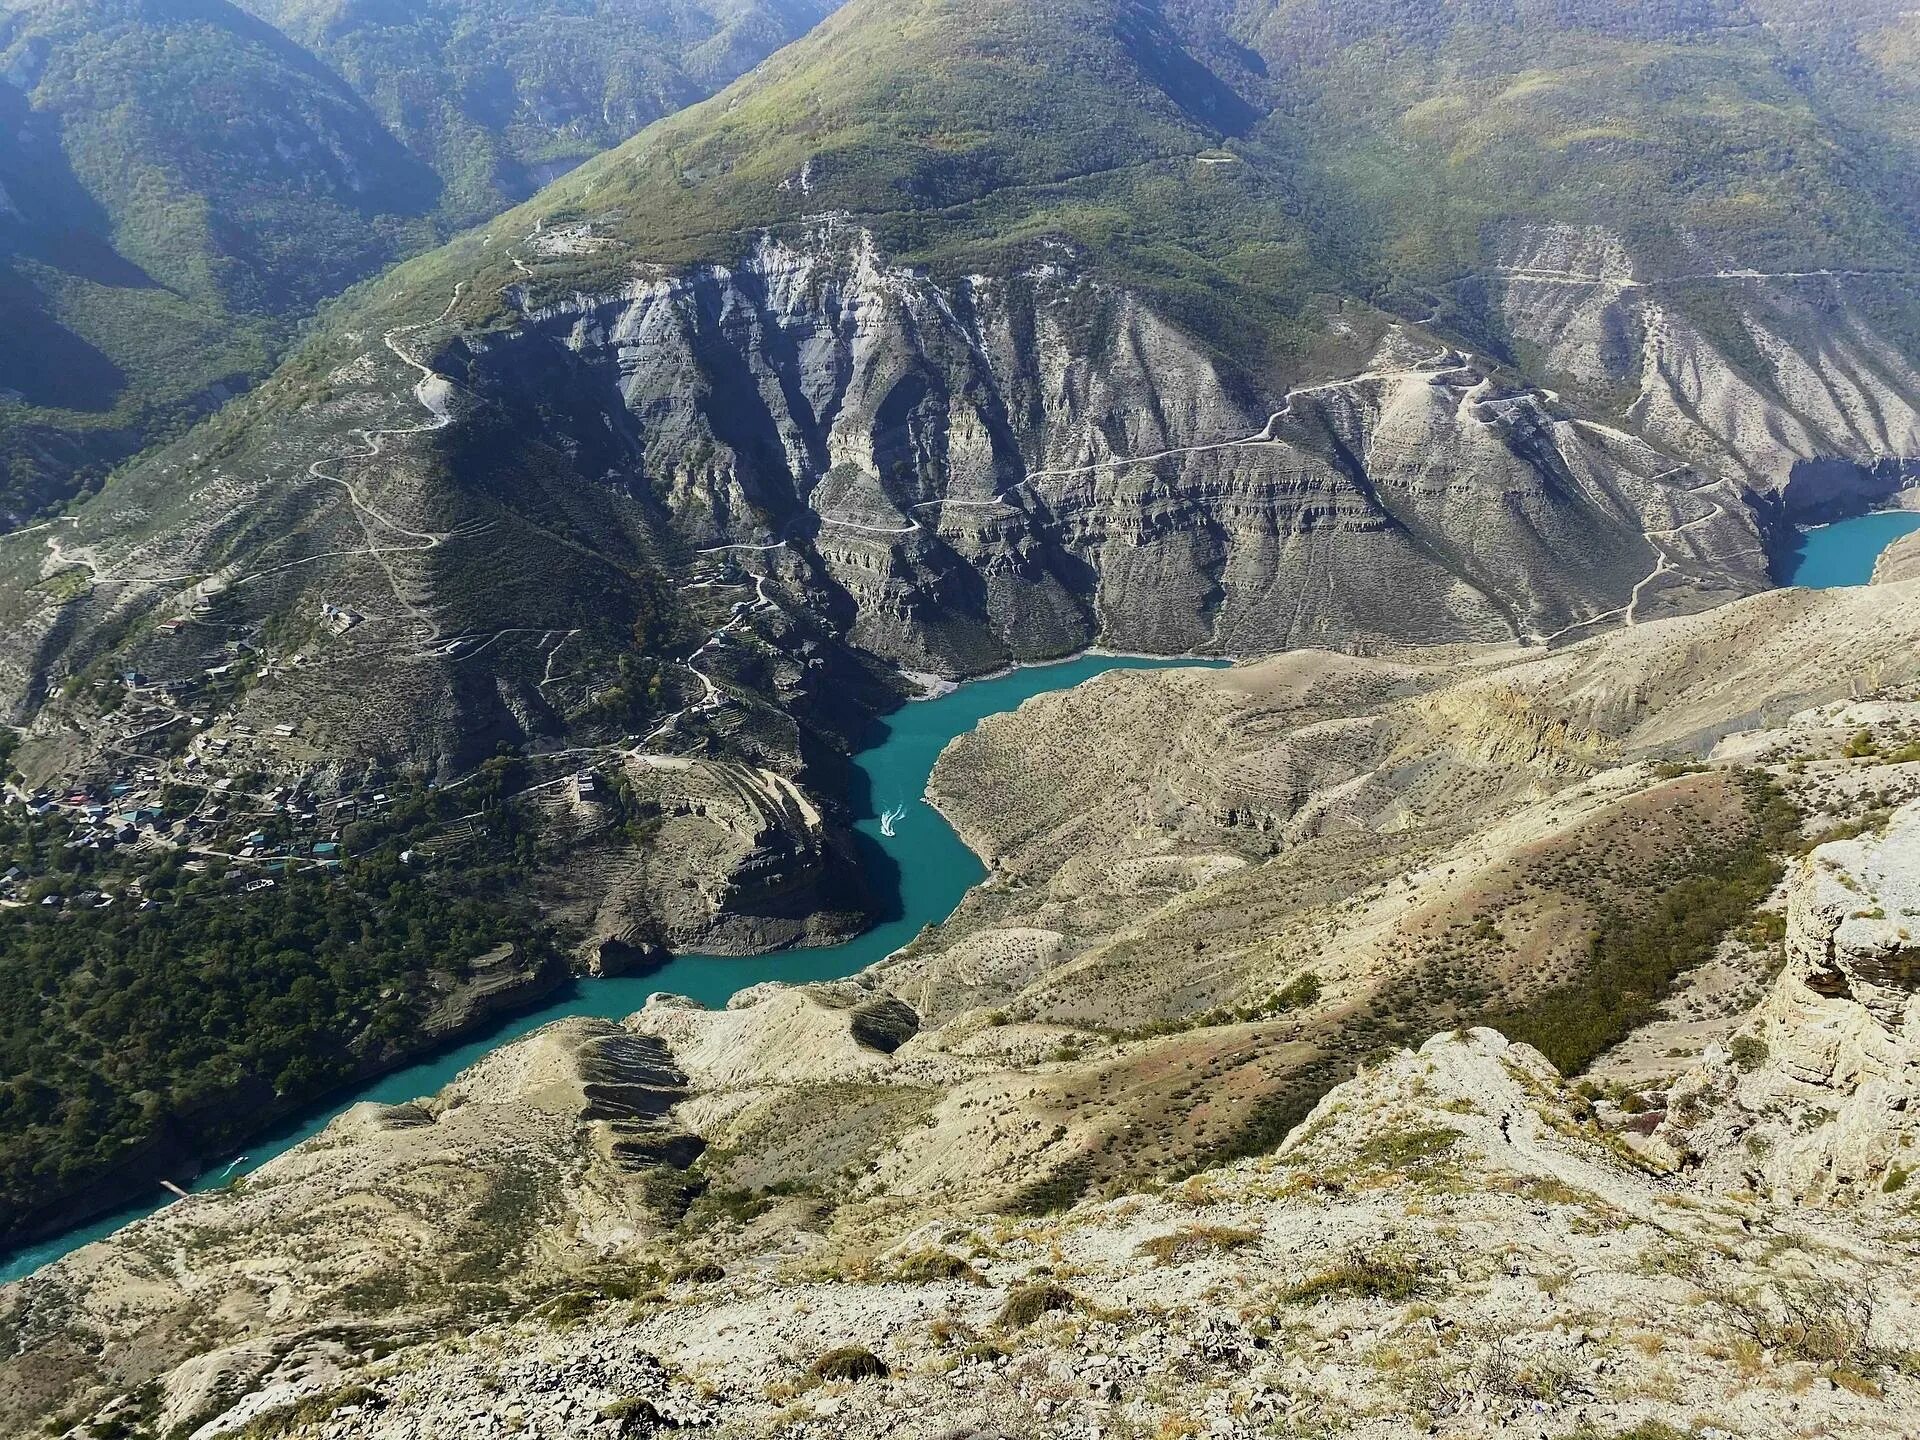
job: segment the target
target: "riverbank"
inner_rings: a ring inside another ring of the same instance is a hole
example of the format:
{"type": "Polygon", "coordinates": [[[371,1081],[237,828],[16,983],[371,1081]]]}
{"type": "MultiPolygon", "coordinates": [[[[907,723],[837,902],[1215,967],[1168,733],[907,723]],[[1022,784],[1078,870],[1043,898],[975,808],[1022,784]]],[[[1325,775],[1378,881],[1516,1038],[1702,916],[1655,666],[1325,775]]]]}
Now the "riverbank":
{"type": "MultiPolygon", "coordinates": [[[[454,1046],[372,1080],[284,1123],[244,1143],[245,1165],[219,1170],[214,1159],[193,1190],[215,1189],[319,1133],[339,1113],[357,1103],[399,1104],[438,1091],[456,1075],[498,1047],[557,1020],[577,1015],[617,1020],[640,1010],[653,992],[672,992],[717,1009],[739,990],[766,981],[799,984],[847,977],[889,954],[947,915],[986,873],[983,864],[924,799],[927,779],[945,745],[989,715],[1009,710],[1038,694],[1067,688],[1114,668],[1160,668],[1197,663],[1223,668],[1225,660],[1115,656],[1088,652],[1053,662],[1024,665],[902,708],[879,722],[885,734],[852,760],[866,783],[853,829],[861,863],[882,903],[874,925],[843,944],[742,957],[691,953],[673,956],[658,968],[617,978],[574,980],[548,1002],[514,1015],[454,1046]],[[881,832],[881,814],[905,807],[890,836],[881,832]]],[[[159,1208],[170,1199],[155,1182],[152,1201],[113,1212],[0,1260],[0,1283],[14,1280],[159,1208]]]]}
{"type": "Polygon", "coordinates": [[[146,1200],[158,1190],[204,1190],[212,1179],[224,1183],[233,1167],[212,1172],[240,1145],[323,1110],[335,1113],[337,1097],[355,1093],[397,1071],[426,1062],[464,1040],[493,1032],[512,1017],[541,1005],[569,985],[570,974],[555,956],[529,969],[497,967],[480,982],[454,988],[413,1043],[389,1042],[368,1053],[349,1075],[321,1093],[281,1094],[259,1079],[244,1080],[165,1120],[151,1137],[130,1148],[108,1169],[48,1194],[42,1202],[18,1215],[0,1241],[0,1280],[15,1278],[12,1262],[74,1233],[76,1226],[109,1231],[167,1202],[165,1195],[146,1200]]]}

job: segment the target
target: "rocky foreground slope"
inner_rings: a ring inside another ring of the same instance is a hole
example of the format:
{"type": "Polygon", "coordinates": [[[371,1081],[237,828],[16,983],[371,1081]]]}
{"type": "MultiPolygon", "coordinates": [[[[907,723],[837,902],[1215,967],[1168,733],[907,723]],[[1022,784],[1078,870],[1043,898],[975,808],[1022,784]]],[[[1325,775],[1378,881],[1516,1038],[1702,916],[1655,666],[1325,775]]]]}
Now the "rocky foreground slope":
{"type": "Polygon", "coordinates": [[[957,744],[942,765],[947,804],[971,774],[987,809],[957,814],[995,869],[955,919],[870,974],[839,985],[750,989],[720,1012],[659,996],[624,1025],[570,1020],[506,1049],[418,1105],[361,1108],[226,1193],[187,1200],[4,1291],[6,1425],[105,1434],[378,1436],[640,1434],[686,1424],[729,1435],[1403,1434],[1410,1423],[1452,1434],[1902,1434],[1912,1412],[1920,1325],[1910,1213],[1917,1069],[1913,875],[1920,846],[1920,702],[1913,699],[1910,586],[1763,597],[1549,655],[1292,656],[1244,671],[1111,677],[1091,687],[1122,734],[1133,713],[1162,716],[1162,743],[1149,755],[1072,739],[1077,695],[1038,700],[957,744]],[[1609,992],[1599,1016],[1635,1019],[1574,1089],[1537,1050],[1473,1022],[1491,1016],[1556,1048],[1585,1037],[1566,998],[1610,961],[1592,938],[1714,908],[1736,893],[1687,975],[1652,978],[1662,1010],[1609,992]],[[992,757],[1005,729],[1046,731],[1083,759],[1035,753],[1043,788],[992,757]],[[1807,834],[1854,833],[1794,862],[1777,897],[1750,846],[1796,846],[1789,796],[1807,834]],[[1290,774],[1260,805],[1223,777],[1290,774]],[[1891,643],[1869,644],[1857,607],[1870,604],[1891,643]]]}
{"type": "MultiPolygon", "coordinates": [[[[1858,995],[1826,995],[1821,1016],[1785,1021],[1833,965],[1913,957],[1831,912],[1830,887],[1851,881],[1861,906],[1885,898],[1890,927],[1916,919],[1901,897],[1866,888],[1917,861],[1920,807],[1907,807],[1879,840],[1820,849],[1789,889],[1790,958],[1764,1013],[1674,1087],[1672,1107],[1650,1141],[1620,1132],[1535,1051],[1484,1029],[1443,1034],[1370,1066],[1331,1093],[1273,1155],[1203,1172],[1180,1184],[1028,1219],[972,1214],[931,1217],[856,1257],[792,1211],[729,1230],[724,1264],[553,1275],[553,1296],[535,1313],[432,1340],[404,1307],[375,1324],[287,1325],[303,1299],[291,1289],[243,1328],[280,1333],[204,1354],[106,1413],[162,1433],[377,1437],[695,1433],[1034,1437],[1097,1434],[1494,1434],[1903,1435],[1919,1395],[1920,1306],[1904,1186],[1920,1067],[1912,979],[1881,991],[1902,1013],[1869,1010],[1858,995]],[[1848,1067],[1803,1068],[1824,1027],[1853,1035],[1877,1052],[1871,1079],[1848,1067]],[[1821,1142],[1851,1188],[1815,1182],[1793,1154],[1821,1142]],[[1851,1109],[1846,1121],[1824,1116],[1815,1099],[1851,1109]]],[[[111,1261],[82,1255],[11,1296],[18,1381],[46,1354],[54,1314],[74,1338],[154,1313],[163,1253],[203,1265],[231,1241],[246,1207],[299,1208],[318,1171],[366,1148],[359,1117],[260,1179],[266,1198],[198,1203],[111,1261]]],[[[523,1043],[421,1110],[378,1120],[405,1147],[422,1129],[469,1124],[471,1139],[436,1135],[430,1150],[495,1133],[544,1079],[552,1112],[606,1113],[622,1091],[583,1102],[558,1054],[599,1057],[646,1042],[581,1024],[523,1043]]],[[[562,1236],[574,1248],[618,1249],[601,1194],[572,1188],[562,1236]]],[[[377,1231],[396,1247],[412,1242],[390,1219],[377,1231]]],[[[354,1249],[330,1240],[330,1264],[350,1263],[354,1249]]],[[[331,1228],[346,1212],[336,1200],[318,1212],[331,1228]]],[[[305,1270],[300,1289],[339,1272],[305,1270]]]]}

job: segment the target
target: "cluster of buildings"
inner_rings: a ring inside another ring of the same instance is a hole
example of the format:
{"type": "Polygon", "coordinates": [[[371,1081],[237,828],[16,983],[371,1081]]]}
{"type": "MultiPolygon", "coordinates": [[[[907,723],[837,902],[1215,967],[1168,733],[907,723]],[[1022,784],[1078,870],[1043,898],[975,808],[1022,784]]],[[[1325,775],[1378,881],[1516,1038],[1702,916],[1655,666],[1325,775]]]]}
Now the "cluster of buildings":
{"type": "Polygon", "coordinates": [[[145,910],[163,902],[144,893],[138,874],[166,855],[179,854],[188,873],[201,871],[216,857],[236,863],[233,884],[242,893],[270,887],[272,877],[296,866],[334,866],[347,856],[340,829],[364,812],[385,808],[387,795],[319,801],[295,786],[279,785],[257,794],[236,789],[233,777],[190,779],[170,787],[155,767],[129,767],[110,781],[61,791],[8,788],[6,803],[31,838],[0,871],[0,906],[15,908],[30,905],[49,910],[98,909],[123,900],[145,910]],[[31,851],[37,860],[19,859],[21,851],[31,851]]]}
{"type": "MultiPolygon", "coordinates": [[[[137,668],[122,669],[108,684],[120,694],[100,708],[93,740],[104,753],[125,757],[112,779],[59,790],[27,790],[10,783],[0,801],[9,813],[28,822],[28,844],[0,845],[0,907],[43,906],[48,909],[100,908],[126,899],[149,907],[136,878],[171,853],[192,873],[221,858],[233,865],[233,887],[240,892],[270,888],[275,875],[299,867],[336,865],[346,858],[344,827],[391,804],[383,791],[322,800],[312,779],[282,779],[301,727],[292,721],[252,727],[233,708],[236,681],[268,661],[257,643],[227,638],[186,663],[183,678],[157,679],[137,668]]],[[[159,631],[176,636],[191,626],[216,625],[223,596],[216,586],[196,596],[190,615],[160,620],[159,631]]],[[[332,635],[342,635],[365,621],[357,611],[321,601],[320,623],[332,635]]]]}

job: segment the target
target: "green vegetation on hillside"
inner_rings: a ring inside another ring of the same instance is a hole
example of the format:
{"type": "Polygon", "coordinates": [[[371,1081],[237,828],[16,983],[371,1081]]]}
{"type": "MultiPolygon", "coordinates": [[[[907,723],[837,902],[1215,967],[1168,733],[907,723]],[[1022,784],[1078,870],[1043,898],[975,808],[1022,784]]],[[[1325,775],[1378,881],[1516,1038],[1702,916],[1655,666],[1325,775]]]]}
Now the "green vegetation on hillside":
{"type": "Polygon", "coordinates": [[[440,178],[439,212],[451,224],[472,224],[531,194],[539,184],[729,82],[775,48],[803,34],[833,8],[834,0],[750,0],[708,7],[680,0],[428,0],[403,6],[363,6],[344,0],[237,0],[240,5],[307,49],[345,80],[393,135],[440,178]]]}
{"type": "MultiPolygon", "coordinates": [[[[617,287],[635,261],[731,260],[756,232],[848,214],[897,261],[1013,277],[1068,256],[1137,293],[1212,347],[1228,373],[1266,390],[1314,366],[1330,309],[1353,301],[1449,324],[1488,353],[1525,365],[1486,306],[1485,275],[1506,263],[1517,222],[1616,235],[1644,274],[1712,274],[1718,267],[1914,269],[1916,209],[1905,183],[1920,95],[1902,79],[1913,27],[1895,14],[1825,15],[1790,0],[1529,0],[1509,6],[1435,7],[1416,0],[1312,0],[1119,6],[1108,0],[855,0],[725,92],[597,155],[497,224],[419,259],[339,308],[327,328],[363,334],[435,314],[456,282],[467,282],[461,321],[478,328],[515,324],[516,242],[536,226],[588,222],[606,244],[539,260],[534,301],[617,287]]],[[[145,266],[165,285],[150,288],[54,273],[24,252],[14,267],[12,314],[33,317],[66,362],[45,372],[94,376],[81,403],[16,385],[0,504],[27,510],[50,493],[82,433],[116,456],[227,377],[253,376],[312,302],[450,224],[480,218],[635,126],[694,98],[815,20],[829,0],[773,0],[717,14],[625,0],[443,0],[391,14],[323,0],[247,0],[313,55],[217,1],[153,0],[135,22],[116,18],[133,0],[43,0],[0,29],[0,52],[17,57],[32,34],[65,24],[90,90],[48,66],[28,96],[71,129],[72,182],[117,263],[145,266]],[[174,99],[114,100],[164,49],[189,57],[165,73],[237,75],[174,99]],[[97,176],[93,154],[136,157],[138,205],[97,176]],[[232,131],[217,163],[165,137],[232,131]],[[286,148],[342,162],[276,168],[286,148]]],[[[1716,286],[1669,294],[1733,359],[1761,364],[1716,286]]],[[[1920,311],[1895,295],[1867,300],[1883,332],[1920,339],[1920,311]]],[[[0,142],[0,184],[16,185],[0,142]]]]}
{"type": "Polygon", "coordinates": [[[0,85],[0,106],[12,122],[0,136],[0,181],[13,205],[0,209],[0,301],[15,336],[0,369],[0,518],[59,500],[74,475],[96,478],[137,443],[218,402],[221,390],[260,372],[292,333],[290,322],[319,299],[430,239],[436,184],[341,83],[278,34],[217,0],[50,0],[8,11],[0,21],[0,63],[18,89],[0,85]]]}
{"type": "MultiPolygon", "coordinates": [[[[552,933],[513,893],[523,869],[503,856],[479,857],[449,871],[420,873],[400,863],[393,839],[338,867],[274,867],[271,886],[242,888],[260,867],[233,867],[216,856],[187,867],[180,852],[103,862],[95,851],[64,851],[55,827],[0,810],[0,854],[37,871],[22,907],[0,910],[0,1234],[46,1203],[112,1169],[130,1148],[173,1133],[190,1149],[217,1150],[258,1127],[263,1106],[288,1108],[428,1042],[429,1011],[477,958],[511,943],[519,969],[554,974],[561,960],[552,933]],[[73,899],[95,886],[121,891],[107,908],[45,908],[46,895],[73,899]]],[[[370,845],[410,829],[402,814],[355,837],[370,845]]],[[[407,801],[401,809],[418,814],[426,801],[407,801]]],[[[482,793],[483,814],[501,808],[482,793]]]]}
{"type": "Polygon", "coordinates": [[[1575,1074],[1654,1017],[1678,978],[1710,958],[1724,937],[1752,916],[1778,883],[1798,836],[1800,814],[1782,790],[1762,772],[1745,772],[1741,776],[1752,824],[1730,843],[1705,847],[1679,857],[1676,873],[1648,876],[1649,899],[1638,908],[1605,907],[1590,939],[1587,966],[1572,983],[1548,991],[1515,1010],[1491,1014],[1480,1021],[1541,1050],[1564,1074],[1575,1074]]]}
{"type": "MultiPolygon", "coordinates": [[[[1360,1060],[1419,1043],[1441,1028],[1487,1026],[1539,1048],[1563,1073],[1576,1074],[1652,1018],[1686,973],[1709,959],[1722,940],[1746,924],[1762,939],[1774,938],[1754,916],[1782,876],[1785,859],[1799,848],[1799,813],[1778,785],[1762,772],[1741,771],[1722,782],[1733,788],[1731,814],[1715,818],[1716,804],[1676,806],[1673,820],[1684,839],[1670,847],[1629,858],[1609,858],[1620,832],[1601,827],[1566,853],[1538,861],[1537,881],[1578,906],[1562,924],[1584,915],[1568,936],[1576,946],[1569,971],[1546,976],[1516,967],[1517,956],[1490,911],[1456,921],[1421,953],[1421,965],[1390,980],[1287,1076],[1285,1084],[1241,1109],[1231,1130],[1188,1162],[1189,1171],[1272,1150],[1360,1060]]],[[[1419,1157],[1403,1154],[1390,1157],[1396,1168],[1419,1157]]]]}
{"type": "MultiPolygon", "coordinates": [[[[1073,251],[1109,278],[1142,292],[1248,373],[1302,365],[1324,306],[1343,296],[1481,328],[1471,279],[1499,265],[1513,221],[1605,228],[1651,273],[1688,274],[1725,265],[1910,267],[1914,236],[1886,184],[1777,35],[1741,20],[1741,5],[1566,3],[1464,8],[1390,0],[1123,8],[1101,0],[914,0],[906,6],[857,0],[716,100],[664,121],[556,184],[510,220],[513,228],[584,221],[620,243],[539,267],[536,299],[607,288],[635,258],[666,263],[731,258],[749,232],[843,211],[871,229],[890,256],[949,272],[1014,273],[1073,251]]],[[[470,276],[467,321],[510,322],[499,291],[518,278],[507,256],[467,244],[403,272],[417,304],[470,276]]],[[[1689,296],[1714,334],[1713,295],[1689,296]]]]}
{"type": "Polygon", "coordinates": [[[395,8],[259,0],[239,8],[222,0],[10,0],[0,11],[0,324],[0,529],[95,485],[133,450],[175,435],[272,366],[317,304],[356,282],[533,192],[546,179],[717,87],[816,21],[829,0],[765,0],[715,15],[686,4],[649,5],[635,0],[452,0],[395,8]]]}

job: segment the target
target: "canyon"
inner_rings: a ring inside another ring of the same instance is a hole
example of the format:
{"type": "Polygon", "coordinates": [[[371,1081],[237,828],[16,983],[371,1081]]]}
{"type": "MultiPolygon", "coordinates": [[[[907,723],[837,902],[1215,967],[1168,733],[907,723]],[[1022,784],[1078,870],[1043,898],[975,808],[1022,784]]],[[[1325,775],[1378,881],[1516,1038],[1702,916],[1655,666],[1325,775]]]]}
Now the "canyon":
{"type": "MultiPolygon", "coordinates": [[[[122,912],[24,914],[45,958],[88,925],[179,924],[196,974],[224,968],[192,927],[230,912],[273,936],[282,905],[420,907],[405,942],[424,954],[453,902],[471,953],[360,992],[338,962],[311,1039],[350,1060],[470,1035],[517,988],[498,927],[634,1006],[514,1031],[432,1092],[355,1105],[291,1148],[0,1287],[0,1428],[107,1440],[537,1434],[1080,1436],[1523,1434],[1606,1440],[1904,1433],[1916,1401],[1914,868],[1920,864],[1920,588],[1911,536],[1888,547],[1868,585],[1783,589],[1802,530],[1920,494],[1920,366],[1908,187],[1913,17],[1883,1],[1434,7],[1393,0],[1157,5],[1098,0],[850,0],[740,80],[595,155],[329,305],[262,383],[132,460],[83,504],[0,538],[0,706],[25,855],[63,854],[32,826],[129,800],[122,912]],[[858,760],[924,697],[1020,666],[1110,654],[1204,665],[1117,664],[956,733],[924,796],[966,847],[923,917],[877,840],[936,819],[858,760]],[[781,980],[672,993],[691,961],[773,952],[781,980]]],[[[200,1071],[128,1070],[104,952],[8,1010],[63,1024],[135,1139],[211,1076],[293,1108],[314,1078],[227,1020],[187,1039],[200,1071]]],[[[77,1103],[22,1082],[6,1091],[10,1134],[64,1147],[77,1103]]],[[[692,18],[752,41],[777,20],[752,9],[692,18]]],[[[82,1194],[88,1162],[64,1150],[48,1207],[82,1194]]]]}

